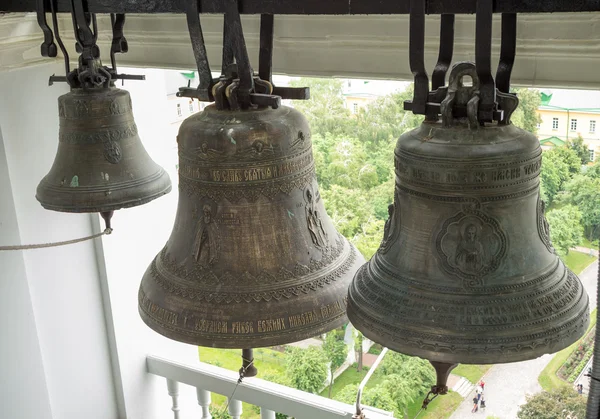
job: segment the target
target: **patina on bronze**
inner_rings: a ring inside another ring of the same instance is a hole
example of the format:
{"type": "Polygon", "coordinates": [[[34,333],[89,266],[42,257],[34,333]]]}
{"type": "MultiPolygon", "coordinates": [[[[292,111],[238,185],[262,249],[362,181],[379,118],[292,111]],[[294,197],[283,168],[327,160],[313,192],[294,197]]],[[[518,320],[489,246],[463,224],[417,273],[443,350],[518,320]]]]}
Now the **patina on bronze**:
{"type": "Polygon", "coordinates": [[[168,174],[152,160],[142,145],[133,116],[130,95],[124,89],[110,88],[76,88],[58,98],[60,123],[58,151],[50,171],[38,185],[36,197],[45,209],[68,212],[107,212],[144,204],[171,191],[171,184],[168,174]]]}
{"type": "Polygon", "coordinates": [[[145,272],[139,292],[139,311],[142,318],[151,328],[171,339],[198,345],[226,348],[256,348],[293,342],[323,333],[341,325],[346,321],[346,302],[348,285],[363,259],[350,243],[336,231],[325,210],[316,180],[309,128],[306,119],[297,111],[288,107],[235,110],[219,110],[211,104],[204,111],[186,119],[179,130],[179,204],[175,223],[170,239],[145,272]]]}
{"type": "Polygon", "coordinates": [[[552,247],[539,188],[542,152],[535,136],[510,124],[510,114],[516,108],[517,98],[497,91],[498,100],[505,114],[505,123],[489,123],[481,127],[476,118],[479,80],[473,64],[461,63],[453,68],[441,107],[442,121],[426,121],[419,127],[401,136],[395,150],[396,188],[381,246],[373,258],[358,271],[349,289],[348,316],[353,325],[369,338],[393,350],[433,361],[443,376],[455,363],[484,364],[522,361],[560,350],[574,342],[585,332],[589,322],[588,297],[576,275],[565,267],[552,247]],[[462,86],[461,78],[467,74],[473,79],[473,87],[462,86]],[[461,111],[466,113],[467,118],[455,118],[461,111]]]}

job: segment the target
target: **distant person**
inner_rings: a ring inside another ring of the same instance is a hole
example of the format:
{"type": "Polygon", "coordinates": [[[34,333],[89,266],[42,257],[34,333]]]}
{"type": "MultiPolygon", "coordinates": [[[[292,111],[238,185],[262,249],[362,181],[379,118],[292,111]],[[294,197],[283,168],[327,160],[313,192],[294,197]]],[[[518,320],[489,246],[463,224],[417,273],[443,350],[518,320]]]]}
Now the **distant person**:
{"type": "Polygon", "coordinates": [[[577,390],[578,394],[582,395],[583,393],[583,384],[578,384],[577,386],[577,390]]]}
{"type": "Polygon", "coordinates": [[[480,380],[479,385],[481,388],[483,393],[485,386],[485,382],[482,380],[484,379],[480,380]]]}
{"type": "Polygon", "coordinates": [[[476,389],[476,397],[478,401],[479,401],[482,395],[483,391],[482,387],[478,385],[476,389]]]}
{"type": "Polygon", "coordinates": [[[480,401],[480,407],[485,410],[486,406],[485,400],[483,394],[480,401]]]}
{"type": "Polygon", "coordinates": [[[473,404],[472,413],[474,413],[478,411],[478,407],[479,399],[478,397],[474,397],[473,400],[474,406],[473,404]]]}

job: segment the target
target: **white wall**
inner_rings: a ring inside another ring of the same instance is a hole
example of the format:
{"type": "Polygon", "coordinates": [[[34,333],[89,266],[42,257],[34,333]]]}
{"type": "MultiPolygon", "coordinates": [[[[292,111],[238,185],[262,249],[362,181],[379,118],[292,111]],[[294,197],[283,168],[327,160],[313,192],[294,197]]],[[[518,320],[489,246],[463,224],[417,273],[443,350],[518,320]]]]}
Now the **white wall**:
{"type": "MultiPolygon", "coordinates": [[[[141,140],[152,159],[167,171],[173,183],[172,192],[145,205],[116,212],[112,221],[114,233],[102,239],[102,250],[104,254],[108,295],[110,299],[110,314],[114,320],[114,336],[121,379],[126,417],[132,419],[163,419],[172,415],[165,380],[146,373],[146,355],[153,354],[190,363],[198,362],[197,347],[172,341],[148,328],[138,315],[138,291],[142,276],[152,260],[165,244],[172,230],[178,201],[176,164],[178,163],[175,126],[171,125],[174,110],[168,100],[164,80],[164,70],[136,69],[120,68],[119,71],[129,74],[146,74],[146,81],[127,81],[123,87],[131,93],[134,116],[141,140]]],[[[182,385],[182,417],[200,417],[199,408],[196,404],[195,394],[190,387],[182,385]]]]}
{"type": "MultiPolygon", "coordinates": [[[[2,419],[36,419],[43,418],[66,419],[84,418],[111,419],[117,417],[117,408],[94,244],[90,241],[75,245],[0,254],[0,302],[0,321],[2,333],[0,344],[1,381],[0,410],[2,419]]],[[[37,184],[49,169],[54,158],[58,142],[58,122],[57,97],[68,91],[64,83],[48,87],[48,75],[63,72],[62,65],[48,65],[0,74],[0,125],[6,159],[0,157],[0,222],[1,244],[53,242],[89,235],[92,231],[91,215],[65,214],[44,210],[34,197],[37,184]]]]}
{"type": "MultiPolygon", "coordinates": [[[[28,418],[48,419],[52,418],[41,352],[23,255],[19,250],[12,252],[0,252],[0,370],[2,378],[0,382],[0,417],[5,419],[20,418],[28,418]]],[[[2,136],[0,131],[0,246],[20,244],[19,226],[15,210],[2,136]]]]}

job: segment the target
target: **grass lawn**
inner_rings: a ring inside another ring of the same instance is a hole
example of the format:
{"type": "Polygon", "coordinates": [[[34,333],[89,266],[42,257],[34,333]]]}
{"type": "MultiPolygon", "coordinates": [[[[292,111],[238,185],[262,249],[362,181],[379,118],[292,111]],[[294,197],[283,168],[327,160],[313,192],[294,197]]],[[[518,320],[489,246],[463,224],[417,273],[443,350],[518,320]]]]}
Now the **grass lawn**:
{"type": "Polygon", "coordinates": [[[586,238],[584,236],[584,238],[581,243],[580,246],[586,247],[587,248],[598,249],[598,240],[591,242],[586,238]]]}
{"type": "MultiPolygon", "coordinates": [[[[549,391],[566,386],[570,386],[570,384],[560,379],[556,374],[558,370],[565,362],[570,354],[575,350],[581,339],[562,350],[555,355],[547,366],[543,370],[538,377],[538,381],[544,390],[549,391]]],[[[596,308],[591,314],[590,325],[587,331],[589,331],[596,323],[596,308]]]]}
{"type": "MultiPolygon", "coordinates": [[[[238,372],[242,364],[241,354],[242,350],[218,349],[214,348],[198,347],[200,361],[204,362],[234,371],[238,372]]],[[[281,374],[285,374],[285,354],[270,349],[262,348],[254,349],[255,364],[258,370],[258,376],[260,379],[261,373],[269,370],[281,374]]],[[[243,402],[243,418],[256,419],[260,418],[260,413],[257,407],[243,402]]],[[[227,397],[216,393],[212,393],[212,407],[220,412],[224,409],[227,403],[227,397]]]]}
{"type": "Polygon", "coordinates": [[[567,256],[563,260],[566,265],[577,275],[578,275],[589,265],[596,260],[596,258],[587,254],[571,250],[567,256]]]}
{"type": "Polygon", "coordinates": [[[477,365],[463,364],[459,364],[456,368],[451,371],[451,373],[456,375],[461,376],[469,380],[472,384],[477,384],[481,378],[491,367],[491,365],[477,365]]]}
{"type": "MultiPolygon", "coordinates": [[[[463,400],[463,398],[457,393],[450,391],[447,395],[439,396],[429,404],[427,409],[419,416],[419,419],[446,419],[450,417],[463,400]]],[[[421,408],[422,404],[422,400],[418,400],[409,406],[407,418],[414,418],[421,408]]]]}
{"type": "MultiPolygon", "coordinates": [[[[332,389],[332,398],[347,385],[355,384],[359,384],[366,375],[368,371],[368,367],[363,367],[363,369],[360,373],[356,370],[356,366],[351,366],[343,372],[339,377],[335,379],[332,389]]],[[[385,376],[377,370],[367,383],[366,388],[372,388],[378,385],[384,380],[385,376]]],[[[322,391],[320,395],[328,398],[329,386],[322,391]]]]}

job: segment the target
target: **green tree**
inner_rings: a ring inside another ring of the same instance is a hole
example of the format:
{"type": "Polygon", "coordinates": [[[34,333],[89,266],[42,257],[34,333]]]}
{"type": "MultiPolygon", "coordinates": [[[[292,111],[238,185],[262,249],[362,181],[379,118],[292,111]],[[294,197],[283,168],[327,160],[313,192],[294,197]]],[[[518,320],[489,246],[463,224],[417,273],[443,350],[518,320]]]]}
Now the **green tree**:
{"type": "Polygon", "coordinates": [[[295,87],[301,87],[310,86],[311,99],[304,101],[294,101],[294,107],[305,115],[308,121],[313,135],[318,134],[320,135],[333,134],[337,135],[352,132],[352,119],[349,111],[345,106],[345,101],[343,95],[343,83],[341,79],[325,78],[307,78],[303,77],[290,82],[290,86],[295,87]]]}
{"type": "MultiPolygon", "coordinates": [[[[396,413],[397,405],[389,391],[389,388],[381,384],[380,384],[372,388],[368,388],[364,389],[361,395],[361,405],[369,406],[381,409],[387,411],[392,411],[396,414],[394,416],[399,417],[396,413]]],[[[354,405],[356,401],[359,384],[348,384],[337,393],[334,399],[348,404],[354,405]]]]}
{"type": "Polygon", "coordinates": [[[583,139],[581,135],[578,135],[575,139],[571,140],[567,143],[567,146],[574,151],[578,156],[582,166],[590,162],[590,157],[589,150],[583,139]]]}
{"type": "Polygon", "coordinates": [[[559,198],[561,203],[570,204],[577,207],[581,213],[581,223],[583,226],[586,237],[591,241],[600,237],[600,178],[594,177],[596,171],[592,170],[583,175],[577,175],[565,185],[565,190],[559,198]]]}
{"type": "Polygon", "coordinates": [[[328,396],[331,398],[332,387],[334,382],[333,375],[336,370],[343,364],[347,357],[348,353],[347,347],[344,341],[337,339],[337,336],[333,333],[328,333],[322,347],[329,362],[331,377],[328,396]]]}
{"type": "Polygon", "coordinates": [[[560,208],[548,212],[547,219],[550,226],[550,235],[553,246],[560,255],[564,257],[569,253],[569,249],[577,245],[581,242],[583,235],[583,229],[581,225],[581,213],[577,207],[571,205],[567,205],[560,208]]]}
{"type": "Polygon", "coordinates": [[[587,398],[580,395],[571,388],[567,386],[549,392],[543,391],[535,395],[526,397],[527,402],[521,406],[517,414],[518,419],[564,419],[568,414],[578,418],[585,418],[586,406],[587,398]]]}
{"type": "Polygon", "coordinates": [[[295,347],[287,347],[286,350],[287,355],[286,360],[286,370],[287,378],[292,387],[301,390],[316,394],[323,386],[327,377],[327,358],[324,352],[320,347],[311,346],[306,349],[302,349],[295,347]]]}
{"type": "Polygon", "coordinates": [[[541,104],[541,98],[540,93],[537,89],[518,88],[513,91],[516,93],[519,100],[519,105],[513,114],[511,120],[514,125],[519,127],[534,134],[537,134],[537,124],[541,122],[541,119],[537,112],[538,109],[541,104]]]}
{"type": "Polygon", "coordinates": [[[578,172],[580,167],[579,158],[574,151],[565,147],[558,147],[545,152],[544,151],[541,170],[541,181],[545,197],[550,205],[565,183],[571,178],[573,174],[578,172]]]}
{"type": "Polygon", "coordinates": [[[363,368],[363,344],[364,336],[360,331],[356,330],[356,334],[354,338],[354,348],[355,352],[357,355],[357,372],[361,372],[363,368]]]}

